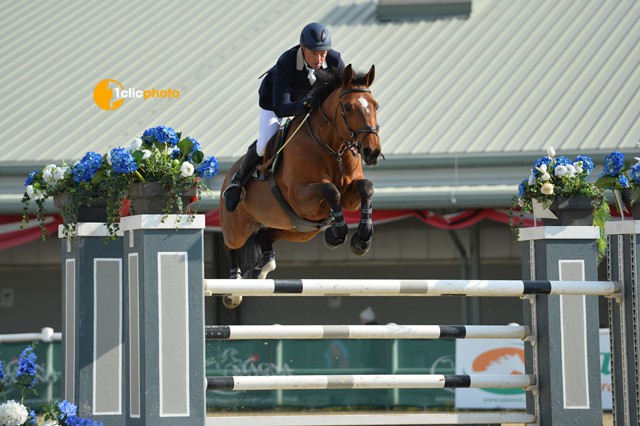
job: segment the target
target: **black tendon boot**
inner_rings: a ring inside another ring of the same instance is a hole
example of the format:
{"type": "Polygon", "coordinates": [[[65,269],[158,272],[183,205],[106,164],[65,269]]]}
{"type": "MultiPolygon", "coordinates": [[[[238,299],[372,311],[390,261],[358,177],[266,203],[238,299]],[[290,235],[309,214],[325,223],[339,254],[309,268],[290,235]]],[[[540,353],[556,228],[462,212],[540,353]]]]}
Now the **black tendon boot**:
{"type": "Polygon", "coordinates": [[[235,210],[240,201],[242,190],[262,159],[257,153],[256,148],[257,141],[254,141],[249,147],[246,154],[243,159],[239,168],[233,176],[231,181],[223,194],[225,201],[226,209],[230,212],[236,211],[235,210]]]}

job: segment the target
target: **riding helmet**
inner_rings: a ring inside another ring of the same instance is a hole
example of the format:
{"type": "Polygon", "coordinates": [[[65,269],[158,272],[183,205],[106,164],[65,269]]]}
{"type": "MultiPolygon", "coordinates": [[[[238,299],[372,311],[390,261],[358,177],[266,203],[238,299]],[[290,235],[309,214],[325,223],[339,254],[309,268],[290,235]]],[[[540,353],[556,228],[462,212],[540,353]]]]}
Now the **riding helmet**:
{"type": "Polygon", "coordinates": [[[319,23],[310,23],[303,28],[300,37],[300,44],[305,47],[313,51],[326,51],[331,49],[331,38],[329,30],[323,25],[319,23]]]}

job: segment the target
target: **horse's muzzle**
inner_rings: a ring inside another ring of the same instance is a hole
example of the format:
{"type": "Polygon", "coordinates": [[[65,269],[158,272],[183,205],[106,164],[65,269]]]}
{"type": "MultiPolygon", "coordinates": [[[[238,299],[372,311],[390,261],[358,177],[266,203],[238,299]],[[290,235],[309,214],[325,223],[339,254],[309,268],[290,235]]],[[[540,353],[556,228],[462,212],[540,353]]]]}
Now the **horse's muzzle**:
{"type": "Polygon", "coordinates": [[[365,165],[376,165],[379,157],[381,153],[380,149],[376,149],[372,150],[372,149],[368,147],[364,147],[362,151],[362,155],[364,160],[365,165]]]}

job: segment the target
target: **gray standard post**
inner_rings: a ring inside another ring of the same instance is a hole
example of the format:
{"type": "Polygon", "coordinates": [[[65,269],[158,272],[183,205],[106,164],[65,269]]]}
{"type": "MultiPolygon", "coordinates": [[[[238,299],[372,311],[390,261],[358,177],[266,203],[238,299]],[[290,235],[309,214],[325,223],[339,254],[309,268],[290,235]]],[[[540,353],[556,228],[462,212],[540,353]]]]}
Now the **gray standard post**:
{"type": "Polygon", "coordinates": [[[61,228],[59,233],[62,243],[63,317],[62,321],[63,387],[63,397],[78,406],[78,415],[116,426],[125,424],[123,389],[123,373],[122,364],[124,354],[122,304],[122,261],[123,247],[121,238],[105,243],[107,230],[103,223],[77,223],[77,237],[71,240],[64,239],[61,228]]]}
{"type": "Polygon", "coordinates": [[[125,338],[127,345],[124,368],[127,379],[125,394],[128,410],[126,414],[128,425],[205,425],[204,312],[203,284],[204,276],[203,240],[204,216],[196,215],[191,221],[187,215],[167,215],[162,222],[163,215],[138,215],[121,218],[121,228],[124,232],[125,276],[125,338]]]}
{"type": "Polygon", "coordinates": [[[637,250],[640,242],[640,221],[626,220],[614,222],[607,222],[605,229],[608,240],[608,279],[619,281],[620,285],[621,299],[609,299],[609,316],[611,344],[612,383],[614,424],[626,425],[640,424],[640,382],[639,359],[638,355],[640,340],[640,329],[638,325],[638,317],[640,306],[638,290],[638,267],[640,263],[640,255],[637,250]]]}
{"type": "MultiPolygon", "coordinates": [[[[599,321],[597,296],[567,295],[548,295],[544,288],[540,288],[539,295],[526,296],[530,303],[524,305],[525,324],[529,326],[534,337],[531,345],[525,345],[527,373],[538,376],[537,391],[527,393],[527,412],[535,414],[539,425],[566,424],[597,425],[602,424],[602,411],[600,381],[599,321]]],[[[600,228],[588,226],[543,226],[520,229],[520,235],[523,251],[523,280],[552,280],[597,281],[597,242],[600,228]]]]}

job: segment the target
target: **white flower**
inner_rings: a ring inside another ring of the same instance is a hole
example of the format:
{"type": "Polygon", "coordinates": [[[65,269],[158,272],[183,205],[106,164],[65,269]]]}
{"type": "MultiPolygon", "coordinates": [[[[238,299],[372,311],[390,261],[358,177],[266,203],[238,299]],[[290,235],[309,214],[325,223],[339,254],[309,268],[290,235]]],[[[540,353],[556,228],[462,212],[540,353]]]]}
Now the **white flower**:
{"type": "Polygon", "coordinates": [[[0,425],[7,426],[17,426],[21,425],[26,422],[28,417],[28,413],[27,408],[23,405],[13,400],[10,400],[0,406],[0,425]]]}
{"type": "Polygon", "coordinates": [[[132,152],[140,149],[142,145],[143,141],[139,138],[135,138],[127,148],[128,151],[132,152]]]}
{"type": "Polygon", "coordinates": [[[571,164],[565,166],[567,171],[567,176],[570,178],[574,178],[576,175],[577,171],[575,167],[571,164]]]}
{"type": "Polygon", "coordinates": [[[535,168],[541,173],[541,179],[545,182],[549,180],[550,180],[550,176],[548,172],[547,171],[547,166],[546,164],[542,164],[539,166],[535,168]]]}
{"type": "Polygon", "coordinates": [[[582,165],[582,161],[577,162],[573,163],[573,166],[576,174],[581,174],[583,171],[582,165]]]}
{"type": "Polygon", "coordinates": [[[152,154],[150,150],[142,150],[143,156],[142,155],[142,160],[146,160],[151,157],[151,153],[152,154]]]}
{"type": "Polygon", "coordinates": [[[48,183],[54,180],[54,173],[57,167],[55,164],[48,164],[43,170],[43,180],[48,183]]]}
{"type": "Polygon", "coordinates": [[[543,182],[546,182],[550,180],[550,174],[546,172],[544,172],[543,174],[542,172],[541,178],[543,182]]]}
{"type": "Polygon", "coordinates": [[[555,157],[555,151],[553,147],[551,146],[550,145],[547,149],[547,155],[552,158],[555,157]]]}
{"type": "Polygon", "coordinates": [[[57,421],[53,420],[49,420],[42,424],[42,426],[59,426],[59,422],[58,424],[57,421]]]}
{"type": "Polygon", "coordinates": [[[183,162],[182,166],[181,167],[181,176],[183,177],[187,177],[192,176],[194,172],[194,165],[188,162],[183,162]]]}
{"type": "Polygon", "coordinates": [[[561,178],[567,175],[567,167],[563,165],[557,165],[555,168],[554,172],[555,176],[561,178]]]}
{"type": "Polygon", "coordinates": [[[70,168],[67,166],[63,166],[61,167],[57,167],[55,171],[54,172],[54,180],[57,181],[61,180],[65,177],[64,176],[70,173],[70,168]]]}
{"type": "Polygon", "coordinates": [[[529,186],[533,186],[535,184],[536,178],[534,174],[533,173],[529,176],[528,185],[529,186]]]}
{"type": "Polygon", "coordinates": [[[636,159],[637,164],[640,164],[640,157],[634,157],[635,161],[636,159]]]}
{"type": "Polygon", "coordinates": [[[106,160],[109,165],[112,165],[111,152],[112,151],[109,151],[106,156],[106,160]]]}
{"type": "Polygon", "coordinates": [[[554,185],[548,182],[541,186],[541,192],[546,195],[552,195],[554,191],[554,185]]]}

